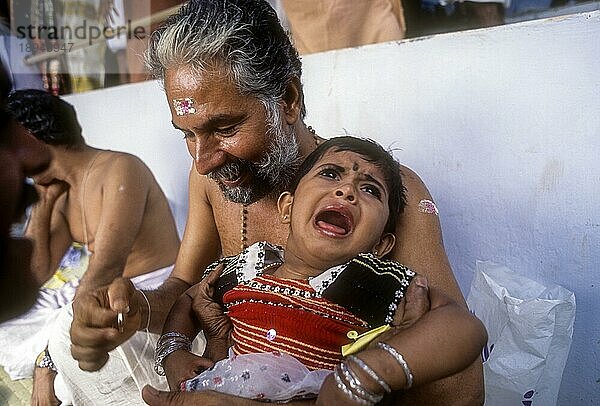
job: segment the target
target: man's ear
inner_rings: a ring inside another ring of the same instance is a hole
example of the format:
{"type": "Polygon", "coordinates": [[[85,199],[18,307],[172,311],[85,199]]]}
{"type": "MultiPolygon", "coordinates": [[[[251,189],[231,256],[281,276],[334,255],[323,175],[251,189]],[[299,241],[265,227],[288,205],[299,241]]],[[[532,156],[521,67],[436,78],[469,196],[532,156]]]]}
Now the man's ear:
{"type": "Polygon", "coordinates": [[[292,125],[296,123],[301,114],[303,103],[303,93],[300,81],[297,77],[293,77],[288,83],[283,97],[284,107],[284,116],[288,125],[292,125]]]}
{"type": "Polygon", "coordinates": [[[286,191],[281,194],[278,199],[277,205],[280,219],[281,223],[285,224],[289,224],[291,219],[291,214],[293,203],[294,196],[291,193],[286,191]]]}
{"type": "Polygon", "coordinates": [[[375,256],[381,258],[388,254],[393,248],[395,244],[396,239],[394,234],[390,233],[384,233],[380,239],[380,241],[374,246],[372,251],[375,256]]]}

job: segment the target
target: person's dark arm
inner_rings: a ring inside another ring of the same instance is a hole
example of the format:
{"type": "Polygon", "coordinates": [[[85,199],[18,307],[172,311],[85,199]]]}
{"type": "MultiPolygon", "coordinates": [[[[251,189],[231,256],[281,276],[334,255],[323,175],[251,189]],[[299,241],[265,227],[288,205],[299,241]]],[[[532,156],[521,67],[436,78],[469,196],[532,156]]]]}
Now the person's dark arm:
{"type": "MultiPolygon", "coordinates": [[[[151,406],[187,406],[191,405],[214,406],[264,406],[265,402],[256,401],[244,398],[219,393],[213,391],[191,392],[175,392],[159,391],[149,386],[143,387],[142,396],[147,404],[151,406]]],[[[316,404],[314,399],[312,400],[295,401],[284,404],[291,406],[308,406],[316,404]]]]}

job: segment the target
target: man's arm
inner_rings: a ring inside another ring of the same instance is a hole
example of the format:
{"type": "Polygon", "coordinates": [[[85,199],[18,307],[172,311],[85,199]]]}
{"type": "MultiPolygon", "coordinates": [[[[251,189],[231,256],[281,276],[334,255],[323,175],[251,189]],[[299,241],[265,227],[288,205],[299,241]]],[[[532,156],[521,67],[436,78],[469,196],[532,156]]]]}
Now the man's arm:
{"type": "Polygon", "coordinates": [[[184,234],[177,257],[174,269],[170,277],[155,291],[146,292],[151,305],[152,313],[150,331],[160,334],[167,316],[172,306],[182,293],[191,286],[199,282],[206,267],[218,258],[220,249],[219,235],[213,216],[212,207],[208,198],[209,180],[201,174],[200,176],[192,166],[189,177],[189,207],[184,234]]]}
{"type": "MultiPolygon", "coordinates": [[[[25,235],[33,240],[34,247],[32,259],[32,272],[37,286],[41,286],[54,274],[65,252],[73,240],[63,212],[69,185],[59,180],[47,186],[36,186],[41,198],[32,209],[30,220],[25,235]]],[[[57,373],[48,368],[41,368],[36,365],[34,369],[33,384],[31,400],[31,405],[40,405],[44,404],[55,405],[59,404],[54,392],[53,383],[57,373]]]]}
{"type": "Polygon", "coordinates": [[[422,212],[418,204],[423,200],[434,201],[419,176],[407,167],[402,167],[402,180],[406,189],[407,205],[399,219],[396,231],[396,244],[390,256],[418,273],[427,277],[430,286],[436,287],[460,304],[465,305],[465,302],[448,260],[443,243],[441,225],[437,214],[422,212]]]}
{"type": "MultiPolygon", "coordinates": [[[[430,286],[438,289],[461,306],[466,307],[466,303],[454,276],[444,248],[441,227],[438,215],[419,208],[419,203],[423,200],[433,200],[425,185],[415,172],[406,167],[402,167],[402,179],[407,191],[407,205],[399,220],[396,232],[396,245],[391,254],[392,258],[406,265],[418,273],[427,277],[430,286]]],[[[446,404],[453,405],[467,405],[482,404],[484,397],[483,374],[481,361],[477,359],[472,365],[463,371],[452,376],[412,390],[404,395],[409,403],[423,405],[436,403],[435,399],[445,399],[446,404]],[[457,391],[458,386],[461,390],[457,391]]]]}
{"type": "MultiPolygon", "coordinates": [[[[396,358],[378,347],[377,342],[384,342],[401,353],[413,376],[412,384],[417,387],[462,370],[478,357],[487,339],[485,328],[481,322],[464,308],[433,287],[427,288],[426,279],[419,275],[411,284],[408,290],[423,289],[429,293],[431,309],[417,320],[406,323],[402,310],[406,303],[402,301],[392,323],[393,328],[379,337],[365,350],[357,354],[360,359],[375,370],[384,382],[397,391],[402,391],[407,385],[407,377],[396,358]]],[[[348,397],[336,388],[332,378],[328,376],[319,395],[318,405],[340,404],[349,401],[348,397]]],[[[345,362],[358,376],[367,391],[383,394],[383,388],[377,383],[361,368],[355,368],[354,362],[345,362]]],[[[440,398],[431,393],[423,391],[424,399],[427,404],[440,404],[440,398]]],[[[419,399],[415,402],[397,401],[401,398],[396,395],[394,404],[424,404],[419,399]]],[[[442,404],[448,404],[445,398],[442,404]]]]}
{"type": "Polygon", "coordinates": [[[109,284],[117,277],[121,276],[125,267],[128,258],[139,232],[142,223],[150,187],[150,177],[147,168],[136,158],[126,155],[120,155],[110,161],[110,170],[94,177],[94,180],[101,180],[102,196],[101,205],[90,207],[89,202],[82,202],[82,205],[87,203],[86,212],[90,218],[90,210],[100,210],[99,215],[93,216],[99,218],[98,226],[93,238],[93,254],[90,258],[88,268],[81,281],[78,294],[84,291],[109,284]]]}
{"type": "MultiPolygon", "coordinates": [[[[190,392],[172,391],[174,392],[159,391],[147,385],[143,388],[142,395],[145,402],[151,406],[184,406],[191,405],[214,406],[264,406],[265,402],[248,399],[220,393],[212,391],[190,392]]],[[[289,402],[284,404],[290,406],[307,406],[315,404],[315,399],[303,400],[289,402]]]]}

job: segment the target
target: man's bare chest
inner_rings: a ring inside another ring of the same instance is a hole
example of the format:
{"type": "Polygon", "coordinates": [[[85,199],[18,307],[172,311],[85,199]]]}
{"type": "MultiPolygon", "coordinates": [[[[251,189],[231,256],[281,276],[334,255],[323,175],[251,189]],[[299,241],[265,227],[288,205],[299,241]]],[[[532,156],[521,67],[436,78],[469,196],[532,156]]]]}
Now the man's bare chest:
{"type": "Polygon", "coordinates": [[[248,205],[243,205],[224,201],[222,205],[213,206],[213,214],[221,242],[222,254],[225,256],[238,254],[242,249],[258,241],[267,241],[278,245],[285,246],[288,234],[288,225],[281,223],[275,201],[264,200],[248,205]]]}
{"type": "Polygon", "coordinates": [[[74,193],[65,200],[62,210],[62,214],[68,228],[73,241],[88,245],[88,248],[92,249],[91,245],[93,245],[101,211],[101,200],[96,198],[90,194],[84,203],[79,197],[77,193],[74,193]]]}

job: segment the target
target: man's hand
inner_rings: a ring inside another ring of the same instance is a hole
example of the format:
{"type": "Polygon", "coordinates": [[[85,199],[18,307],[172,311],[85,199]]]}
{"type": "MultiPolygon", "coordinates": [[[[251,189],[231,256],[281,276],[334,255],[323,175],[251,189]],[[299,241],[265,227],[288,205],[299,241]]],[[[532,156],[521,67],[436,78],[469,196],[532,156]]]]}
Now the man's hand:
{"type": "Polygon", "coordinates": [[[398,333],[399,330],[405,329],[411,326],[430,310],[430,302],[427,278],[421,275],[417,275],[409,286],[404,298],[400,303],[395,313],[391,324],[392,328],[379,336],[369,344],[369,348],[373,348],[379,341],[384,341],[398,333]]]}
{"type": "Polygon", "coordinates": [[[25,230],[25,236],[33,241],[34,247],[31,263],[31,271],[35,282],[40,288],[54,274],[64,253],[73,241],[64,217],[59,214],[63,211],[69,185],[62,181],[55,179],[43,185],[35,184],[39,199],[32,209],[28,224],[25,230]]]}
{"type": "Polygon", "coordinates": [[[226,358],[230,342],[229,338],[232,327],[230,319],[224,313],[221,305],[213,300],[215,285],[223,269],[223,265],[220,265],[214,270],[198,284],[197,284],[192,296],[192,308],[201,326],[207,341],[207,349],[204,355],[215,362],[222,359],[226,358]]]}
{"type": "Polygon", "coordinates": [[[190,379],[196,376],[204,370],[213,366],[214,362],[206,358],[200,357],[188,351],[182,350],[177,350],[167,356],[163,361],[163,365],[170,388],[175,391],[179,391],[179,386],[182,381],[190,379]]]}
{"type": "Polygon", "coordinates": [[[37,191],[40,197],[40,200],[38,204],[47,204],[52,206],[60,196],[68,190],[69,186],[66,182],[57,180],[47,185],[35,185],[37,191]]]}
{"type": "Polygon", "coordinates": [[[78,295],[73,302],[73,310],[74,314],[70,332],[72,344],[71,349],[71,354],[78,362],[81,369],[87,371],[97,371],[108,361],[108,353],[131,337],[140,328],[142,301],[141,294],[136,291],[133,285],[127,278],[117,278],[110,285],[78,295]],[[120,311],[124,314],[123,332],[119,331],[117,324],[117,316],[120,311]]]}
{"type": "Polygon", "coordinates": [[[411,326],[426,313],[430,310],[430,303],[428,287],[428,281],[426,277],[421,275],[417,275],[409,286],[405,295],[404,299],[400,304],[397,309],[392,322],[392,326],[404,328],[411,326]]]}

